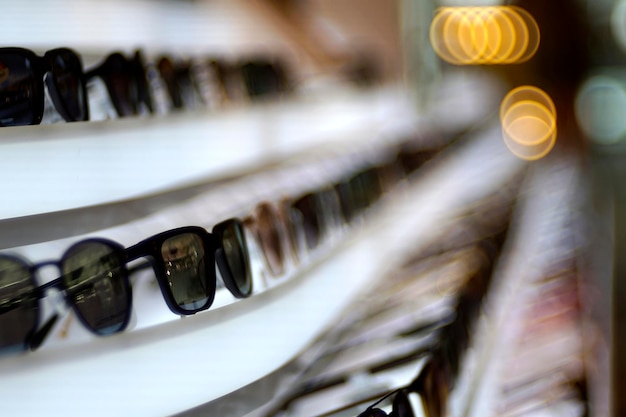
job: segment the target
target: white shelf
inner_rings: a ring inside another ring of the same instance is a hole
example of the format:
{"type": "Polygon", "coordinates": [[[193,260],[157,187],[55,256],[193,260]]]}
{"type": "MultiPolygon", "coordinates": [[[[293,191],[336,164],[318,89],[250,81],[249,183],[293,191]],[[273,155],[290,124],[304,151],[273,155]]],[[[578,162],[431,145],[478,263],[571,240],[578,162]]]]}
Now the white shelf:
{"type": "Polygon", "coordinates": [[[409,97],[397,86],[366,92],[336,90],[322,98],[296,97],[282,102],[261,104],[214,113],[175,114],[170,116],[37,126],[0,128],[0,143],[4,161],[0,167],[0,192],[7,202],[0,207],[0,219],[25,216],[90,206],[167,191],[202,181],[217,180],[251,170],[311,149],[360,141],[365,136],[383,135],[391,129],[409,131],[415,128],[415,117],[409,97]]]}
{"type": "Polygon", "coordinates": [[[172,415],[214,400],[212,406],[219,407],[219,399],[279,371],[297,357],[312,341],[333,324],[338,314],[371,282],[399,263],[403,256],[428,243],[466,204],[487,194],[521,168],[522,163],[509,154],[501,140],[498,129],[494,128],[480,135],[441,160],[440,164],[385,208],[347,244],[323,262],[297,278],[271,290],[217,310],[106,338],[90,339],[88,343],[45,349],[24,356],[0,358],[0,401],[6,415],[46,415],[52,412],[67,415],[115,415],[153,416],[172,415]],[[25,395],[37,400],[28,402],[25,395]]]}

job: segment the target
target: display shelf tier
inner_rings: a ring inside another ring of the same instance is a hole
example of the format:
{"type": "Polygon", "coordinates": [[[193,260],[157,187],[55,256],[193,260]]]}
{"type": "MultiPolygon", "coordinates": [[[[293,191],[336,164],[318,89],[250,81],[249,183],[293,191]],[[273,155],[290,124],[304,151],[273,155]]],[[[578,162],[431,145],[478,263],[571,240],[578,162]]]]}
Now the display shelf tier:
{"type": "MultiPolygon", "coordinates": [[[[93,415],[159,416],[179,413],[210,403],[205,409],[220,410],[220,416],[230,409],[233,415],[242,415],[253,410],[259,403],[246,403],[245,395],[237,400],[236,410],[229,406],[237,392],[254,385],[261,389],[265,377],[279,374],[315,341],[369,284],[400,263],[404,257],[430,241],[470,203],[496,190],[498,185],[523,169],[523,164],[507,152],[496,127],[470,138],[439,158],[391,203],[384,206],[346,242],[339,246],[331,254],[290,280],[270,290],[216,310],[111,337],[88,340],[87,344],[62,345],[15,357],[5,357],[0,360],[0,400],[7,415],[45,415],[52,411],[69,415],[83,415],[87,409],[93,415]]],[[[255,393],[271,399],[272,393],[261,391],[255,393]]]]}
{"type": "Polygon", "coordinates": [[[5,219],[91,206],[168,191],[196,183],[217,180],[245,173],[296,154],[321,147],[337,145],[391,131],[408,131],[415,128],[416,116],[409,97],[399,86],[366,91],[338,89],[323,96],[300,96],[278,102],[259,103],[212,113],[200,112],[175,114],[164,117],[139,118],[36,126],[11,127],[0,129],[0,148],[4,156],[0,174],[4,178],[0,190],[6,201],[0,209],[0,219],[5,219]]]}

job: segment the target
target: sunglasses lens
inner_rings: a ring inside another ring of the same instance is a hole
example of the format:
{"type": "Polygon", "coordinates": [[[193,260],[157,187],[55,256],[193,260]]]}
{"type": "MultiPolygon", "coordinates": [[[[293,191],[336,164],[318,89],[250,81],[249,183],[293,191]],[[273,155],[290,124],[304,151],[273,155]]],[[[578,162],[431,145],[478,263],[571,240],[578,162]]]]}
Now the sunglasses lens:
{"type": "Polygon", "coordinates": [[[73,52],[66,50],[62,50],[53,55],[51,61],[51,67],[54,87],[58,98],[62,103],[62,106],[56,106],[65,109],[64,117],[70,121],[82,121],[87,120],[86,92],[82,80],[82,64],[78,56],[73,52]]]}
{"type": "Polygon", "coordinates": [[[308,249],[314,249],[319,245],[322,231],[318,212],[317,199],[315,194],[307,194],[293,202],[293,208],[301,213],[305,237],[306,242],[308,249]]]}
{"type": "Polygon", "coordinates": [[[0,125],[5,126],[15,126],[35,124],[39,122],[41,115],[37,117],[37,113],[42,113],[43,100],[38,99],[40,92],[33,66],[29,58],[20,54],[13,53],[3,54],[0,53],[0,125]]]}
{"type": "Polygon", "coordinates": [[[230,270],[230,274],[239,293],[244,297],[250,295],[252,288],[252,282],[249,259],[243,226],[241,222],[234,219],[230,219],[215,226],[213,232],[220,237],[226,261],[230,270]]]}
{"type": "Polygon", "coordinates": [[[162,57],[159,61],[157,65],[161,76],[165,83],[171,100],[172,106],[176,109],[181,109],[184,105],[181,91],[177,79],[176,70],[172,61],[168,57],[162,57]]]}
{"type": "Polygon", "coordinates": [[[81,242],[69,249],[62,261],[61,267],[63,275],[62,280],[68,296],[77,314],[88,328],[96,334],[105,335],[114,333],[124,330],[130,316],[131,294],[127,271],[119,249],[108,243],[99,241],[86,241],[81,242]]]}
{"type": "Polygon", "coordinates": [[[38,297],[35,296],[36,286],[32,278],[28,265],[15,258],[1,256],[0,261],[0,351],[19,350],[25,349],[26,343],[36,328],[38,323],[39,308],[38,297]]]}
{"type": "Polygon", "coordinates": [[[114,53],[107,57],[105,78],[108,90],[116,110],[121,118],[136,115],[138,110],[137,86],[133,76],[132,64],[120,53],[114,53]]]}
{"type": "Polygon", "coordinates": [[[209,272],[215,265],[206,265],[204,243],[202,238],[194,233],[182,233],[182,234],[166,239],[161,246],[161,255],[164,262],[165,274],[174,301],[180,309],[192,313],[207,308],[212,301],[214,290],[210,283],[216,280],[210,280],[209,272]]]}
{"type": "Polygon", "coordinates": [[[259,238],[263,253],[265,257],[271,272],[273,276],[278,276],[284,272],[284,253],[281,241],[280,226],[277,214],[271,206],[267,204],[263,204],[258,207],[257,216],[257,227],[259,238]]]}
{"type": "Polygon", "coordinates": [[[334,187],[335,191],[338,197],[341,214],[345,222],[349,224],[352,222],[356,215],[353,201],[350,189],[350,185],[347,181],[343,181],[338,183],[334,187]]]}

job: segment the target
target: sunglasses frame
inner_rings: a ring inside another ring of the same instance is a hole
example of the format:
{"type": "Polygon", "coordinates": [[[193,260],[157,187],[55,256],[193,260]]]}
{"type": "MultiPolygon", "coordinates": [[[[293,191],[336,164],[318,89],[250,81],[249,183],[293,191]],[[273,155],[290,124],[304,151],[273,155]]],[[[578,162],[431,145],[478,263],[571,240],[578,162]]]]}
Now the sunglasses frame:
{"type": "Polygon", "coordinates": [[[66,122],[85,121],[89,120],[89,114],[88,97],[84,69],[80,55],[71,49],[67,48],[56,48],[45,52],[43,56],[38,55],[33,51],[25,48],[15,47],[0,48],[0,54],[14,54],[27,58],[31,65],[31,70],[35,79],[32,92],[33,98],[33,118],[32,122],[26,125],[36,125],[40,124],[43,118],[45,107],[45,87],[47,86],[51,98],[55,108],[66,122]],[[45,77],[47,73],[53,73],[54,63],[54,57],[61,54],[70,54],[74,56],[79,64],[79,72],[76,76],[79,82],[80,88],[82,92],[82,110],[84,117],[83,119],[76,119],[70,115],[65,101],[61,99],[55,79],[51,76],[45,77]]]}

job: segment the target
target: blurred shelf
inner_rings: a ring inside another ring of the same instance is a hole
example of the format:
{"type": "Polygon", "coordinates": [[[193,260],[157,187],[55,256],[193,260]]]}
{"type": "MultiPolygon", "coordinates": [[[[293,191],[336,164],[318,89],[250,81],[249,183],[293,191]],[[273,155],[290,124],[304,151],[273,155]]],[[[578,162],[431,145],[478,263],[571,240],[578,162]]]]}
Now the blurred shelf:
{"type": "Polygon", "coordinates": [[[318,337],[335,322],[336,318],[368,284],[401,262],[404,256],[427,244],[470,203],[490,193],[525,165],[508,153],[500,138],[497,127],[481,133],[442,156],[426,174],[418,175],[417,181],[378,212],[363,228],[356,230],[352,239],[334,250],[332,254],[290,281],[270,290],[216,310],[105,338],[92,339],[80,344],[46,346],[34,353],[0,359],[0,400],[7,415],[37,415],[59,413],[69,416],[83,415],[87,409],[92,416],[108,415],[160,416],[180,413],[210,403],[199,413],[218,410],[221,416],[242,415],[255,409],[260,398],[272,398],[272,384],[263,384],[267,376],[278,377],[318,337]],[[255,395],[236,398],[238,394],[253,386],[255,395]],[[38,401],[25,401],[25,393],[38,401]]]}
{"type": "Polygon", "coordinates": [[[39,126],[0,128],[0,149],[5,158],[0,170],[3,179],[0,192],[9,201],[0,208],[0,219],[5,219],[97,205],[171,190],[195,183],[221,179],[244,173],[303,152],[326,146],[337,146],[362,141],[364,137],[384,136],[385,131],[407,132],[415,128],[417,118],[408,94],[398,85],[368,91],[344,89],[335,89],[322,97],[305,95],[276,102],[254,103],[248,106],[211,113],[172,114],[167,116],[39,126]]]}

